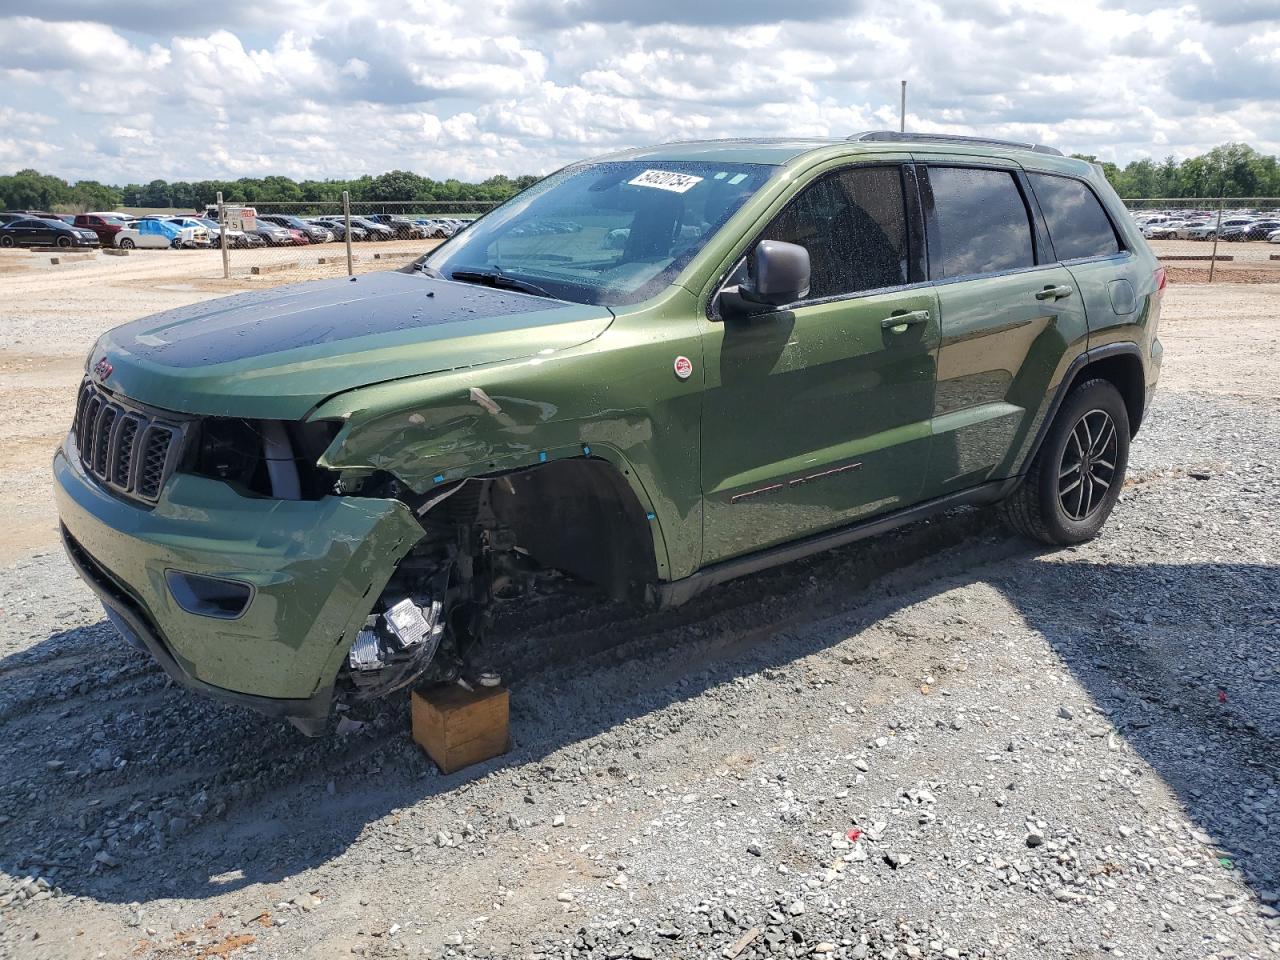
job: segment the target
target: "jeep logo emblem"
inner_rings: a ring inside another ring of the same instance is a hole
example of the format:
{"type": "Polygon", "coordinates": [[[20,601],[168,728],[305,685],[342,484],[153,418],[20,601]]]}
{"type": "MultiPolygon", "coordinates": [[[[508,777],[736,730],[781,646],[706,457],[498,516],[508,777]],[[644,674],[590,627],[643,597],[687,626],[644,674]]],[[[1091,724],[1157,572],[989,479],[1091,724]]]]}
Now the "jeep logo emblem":
{"type": "Polygon", "coordinates": [[[93,366],[93,372],[99,381],[103,381],[107,379],[113,371],[113,366],[105,356],[93,366]]]}

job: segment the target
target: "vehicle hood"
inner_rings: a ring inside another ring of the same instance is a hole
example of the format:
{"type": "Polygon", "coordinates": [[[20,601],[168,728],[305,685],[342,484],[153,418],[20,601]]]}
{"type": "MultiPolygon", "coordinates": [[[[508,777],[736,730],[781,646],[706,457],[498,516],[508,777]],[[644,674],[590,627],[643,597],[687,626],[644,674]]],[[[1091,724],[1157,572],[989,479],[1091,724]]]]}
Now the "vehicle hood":
{"type": "Polygon", "coordinates": [[[164,312],[112,329],[95,346],[87,365],[108,389],[148,405],[183,413],[275,419],[301,419],[322,400],[354,388],[385,381],[556,352],[592,340],[605,331],[614,317],[606,307],[581,305],[509,291],[431,278],[419,273],[390,271],[247,293],[164,312]]]}

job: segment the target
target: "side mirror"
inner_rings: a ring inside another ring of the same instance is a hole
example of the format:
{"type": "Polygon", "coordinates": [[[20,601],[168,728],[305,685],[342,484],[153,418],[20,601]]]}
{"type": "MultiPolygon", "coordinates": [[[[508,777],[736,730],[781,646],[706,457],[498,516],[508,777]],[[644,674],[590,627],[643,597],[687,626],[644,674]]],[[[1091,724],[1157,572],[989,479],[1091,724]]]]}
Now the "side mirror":
{"type": "Polygon", "coordinates": [[[771,306],[779,306],[805,298],[809,294],[811,270],[809,253],[804,246],[781,241],[764,240],[759,243],[750,256],[747,281],[738,285],[738,295],[747,302],[771,306]]]}

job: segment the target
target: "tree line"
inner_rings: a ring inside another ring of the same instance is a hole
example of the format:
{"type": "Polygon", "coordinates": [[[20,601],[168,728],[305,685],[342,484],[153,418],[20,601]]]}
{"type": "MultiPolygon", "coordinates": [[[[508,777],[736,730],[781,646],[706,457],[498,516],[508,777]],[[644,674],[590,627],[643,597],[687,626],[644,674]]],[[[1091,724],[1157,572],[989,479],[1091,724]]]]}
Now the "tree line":
{"type": "MultiPolygon", "coordinates": [[[[1275,155],[1263,155],[1247,144],[1232,142],[1215,147],[1205,154],[1180,161],[1170,156],[1161,161],[1146,159],[1133,161],[1122,167],[1104,161],[1101,165],[1108,180],[1120,196],[1126,198],[1169,197],[1186,198],[1249,197],[1280,197],[1280,162],[1275,155]]],[[[1078,158],[1098,162],[1094,156],[1072,154],[1078,158]]]]}
{"type": "MultiPolygon", "coordinates": [[[[407,171],[396,170],[376,176],[367,175],[351,180],[295,180],[282,176],[189,182],[154,180],[149,183],[112,186],[88,179],[73,183],[28,168],[8,176],[0,176],[0,210],[42,209],[60,213],[135,207],[179,208],[197,210],[214,201],[220,190],[226,202],[265,203],[286,201],[337,202],[345,189],[353,201],[502,201],[537,181],[539,177],[497,175],[475,184],[452,179],[438,181],[407,171]]],[[[1101,164],[1108,180],[1122,197],[1280,197],[1280,161],[1243,143],[1226,143],[1198,156],[1179,161],[1171,156],[1162,161],[1135,160],[1122,167],[1106,162],[1101,164]]],[[[1096,162],[1096,157],[1073,153],[1078,158],[1096,162]]]]}
{"type": "Polygon", "coordinates": [[[406,171],[393,171],[377,176],[366,175],[352,180],[295,181],[287,177],[242,178],[231,181],[207,180],[198,182],[154,180],[148,183],[113,186],[87,180],[71,184],[61,178],[26,168],[8,176],[0,176],[0,210],[36,209],[62,213],[115,209],[119,207],[202,209],[222,192],[224,202],[264,203],[288,201],[313,202],[338,202],[346,190],[353,201],[502,201],[541,179],[530,174],[513,178],[499,174],[476,184],[452,179],[437,181],[406,171]]]}

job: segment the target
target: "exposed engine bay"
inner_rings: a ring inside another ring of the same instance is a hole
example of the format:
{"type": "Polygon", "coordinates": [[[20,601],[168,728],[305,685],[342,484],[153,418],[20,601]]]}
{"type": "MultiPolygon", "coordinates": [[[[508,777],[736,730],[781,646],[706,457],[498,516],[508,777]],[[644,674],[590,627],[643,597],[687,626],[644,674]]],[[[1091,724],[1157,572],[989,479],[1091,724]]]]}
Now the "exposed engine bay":
{"type": "Polygon", "coordinates": [[[360,485],[358,495],[401,499],[413,509],[426,534],[398,566],[352,645],[337,679],[335,699],[349,703],[373,700],[418,683],[466,682],[476,686],[495,682],[498,664],[492,662],[488,641],[498,605],[576,587],[602,589],[616,599],[639,599],[652,570],[637,559],[645,556],[643,514],[612,471],[599,460],[560,461],[498,476],[467,478],[420,496],[387,474],[374,475],[360,485]]]}

